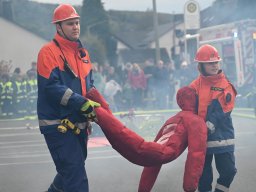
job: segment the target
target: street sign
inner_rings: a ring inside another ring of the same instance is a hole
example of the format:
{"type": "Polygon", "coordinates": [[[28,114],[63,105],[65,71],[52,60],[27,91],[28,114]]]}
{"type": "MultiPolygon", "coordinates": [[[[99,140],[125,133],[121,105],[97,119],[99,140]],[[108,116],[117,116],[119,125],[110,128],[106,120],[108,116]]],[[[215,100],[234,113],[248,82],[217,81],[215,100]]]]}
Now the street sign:
{"type": "Polygon", "coordinates": [[[200,10],[198,2],[194,0],[190,0],[186,2],[184,8],[184,16],[185,28],[186,30],[195,29],[199,29],[200,27],[200,10]]]}

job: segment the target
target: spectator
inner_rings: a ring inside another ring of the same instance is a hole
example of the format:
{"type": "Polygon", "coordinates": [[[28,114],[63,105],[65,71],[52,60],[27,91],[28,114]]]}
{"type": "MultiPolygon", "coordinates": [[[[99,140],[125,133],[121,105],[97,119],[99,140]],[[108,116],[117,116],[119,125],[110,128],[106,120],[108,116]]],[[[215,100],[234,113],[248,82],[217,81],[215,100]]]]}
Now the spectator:
{"type": "Polygon", "coordinates": [[[27,76],[30,72],[31,73],[37,74],[37,63],[33,61],[31,64],[31,68],[26,72],[27,76]]]}
{"type": "Polygon", "coordinates": [[[175,99],[176,99],[175,96],[176,95],[175,86],[176,82],[175,77],[174,73],[175,75],[175,66],[173,62],[169,62],[167,65],[167,70],[169,74],[169,90],[170,90],[169,92],[168,101],[170,105],[170,106],[167,107],[170,108],[175,104],[176,104],[175,99]]]}
{"type": "Polygon", "coordinates": [[[100,93],[103,93],[104,91],[105,85],[106,83],[104,77],[99,69],[99,67],[98,63],[93,63],[93,65],[92,69],[94,73],[93,74],[94,80],[94,84],[97,89],[100,93]]]}
{"type": "Polygon", "coordinates": [[[113,79],[111,80],[107,82],[106,81],[104,92],[105,97],[106,95],[106,99],[108,102],[112,111],[118,111],[118,106],[115,101],[115,96],[119,93],[117,92],[121,92],[122,90],[121,86],[114,80],[113,79]]]}
{"type": "Polygon", "coordinates": [[[168,104],[168,100],[169,86],[170,82],[169,75],[167,68],[164,66],[164,62],[161,60],[159,60],[157,64],[157,66],[154,75],[154,80],[155,88],[156,98],[158,101],[158,106],[156,106],[160,109],[164,109],[167,108],[168,104]],[[159,99],[160,98],[162,99],[159,99]]]}
{"type": "Polygon", "coordinates": [[[36,113],[37,97],[38,92],[37,85],[37,75],[32,71],[30,72],[28,72],[28,88],[27,93],[28,109],[28,114],[33,115],[37,114],[36,113]]]}
{"type": "Polygon", "coordinates": [[[17,80],[21,77],[21,71],[20,67],[19,67],[15,68],[15,69],[12,75],[11,80],[15,82],[17,80]]]}
{"type": "Polygon", "coordinates": [[[132,70],[128,72],[128,81],[131,87],[132,91],[132,98],[133,104],[132,102],[133,107],[137,107],[137,108],[142,106],[143,102],[143,92],[145,89],[147,84],[145,74],[144,76],[144,72],[137,63],[133,63],[132,68],[132,70]]]}
{"type": "Polygon", "coordinates": [[[0,76],[8,74],[10,74],[10,71],[12,67],[12,60],[7,61],[3,60],[1,60],[0,63],[0,76]]]}
{"type": "Polygon", "coordinates": [[[15,98],[13,102],[14,102],[15,114],[16,117],[23,117],[27,115],[28,104],[27,99],[28,85],[26,77],[21,75],[18,75],[13,83],[14,83],[14,94],[15,98]]]}
{"type": "Polygon", "coordinates": [[[112,66],[111,65],[108,69],[108,71],[106,75],[106,82],[110,81],[111,80],[116,80],[114,81],[119,82],[119,78],[117,73],[115,73],[115,68],[112,66]]]}
{"type": "Polygon", "coordinates": [[[9,74],[2,74],[2,85],[1,98],[2,116],[5,118],[9,118],[13,116],[13,99],[14,89],[14,85],[10,79],[9,74]]]}
{"type": "Polygon", "coordinates": [[[156,68],[153,63],[152,60],[149,59],[144,62],[144,68],[143,68],[145,76],[147,80],[147,87],[145,93],[145,97],[150,98],[151,96],[151,98],[155,96],[153,92],[154,88],[154,78],[153,80],[155,70],[156,68]]]}

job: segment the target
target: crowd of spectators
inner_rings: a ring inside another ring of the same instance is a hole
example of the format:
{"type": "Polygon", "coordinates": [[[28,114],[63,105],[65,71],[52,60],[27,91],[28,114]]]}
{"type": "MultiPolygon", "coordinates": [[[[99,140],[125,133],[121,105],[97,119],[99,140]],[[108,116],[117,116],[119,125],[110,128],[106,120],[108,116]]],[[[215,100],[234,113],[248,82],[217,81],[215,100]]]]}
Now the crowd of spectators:
{"type": "MultiPolygon", "coordinates": [[[[174,62],[169,62],[165,63],[161,60],[155,63],[149,58],[142,63],[129,63],[115,67],[115,68],[107,64],[103,66],[99,66],[98,63],[94,64],[94,71],[95,86],[103,93],[110,105],[113,111],[129,111],[130,109],[139,110],[157,110],[178,108],[176,101],[176,93],[179,88],[190,84],[198,75],[197,63],[193,63],[189,64],[184,61],[180,64],[179,68],[175,68],[174,62]]],[[[254,99],[256,96],[256,86],[251,84],[246,83],[243,87],[236,87],[238,92],[237,103],[237,107],[254,107],[256,110],[254,99]]],[[[254,76],[254,82],[256,79],[254,76]]]]}
{"type": "Polygon", "coordinates": [[[131,63],[129,62],[121,66],[115,67],[115,68],[107,64],[103,66],[94,63],[94,83],[96,88],[102,93],[103,93],[110,105],[113,111],[126,111],[130,109],[139,110],[151,110],[176,108],[175,99],[176,92],[180,86],[187,85],[191,80],[197,76],[196,66],[190,66],[186,64],[183,64],[180,69],[175,69],[174,64],[171,62],[165,63],[161,60],[155,64],[152,60],[148,59],[143,63],[131,63]]]}
{"type": "MultiPolygon", "coordinates": [[[[108,64],[100,65],[93,63],[93,77],[95,86],[104,96],[108,102],[113,112],[121,111],[138,110],[153,110],[177,108],[175,95],[178,89],[183,86],[188,85],[198,74],[196,65],[185,63],[187,62],[182,62],[179,69],[176,69],[172,62],[164,63],[161,59],[155,64],[152,60],[148,59],[142,63],[128,63],[114,67],[108,64]]],[[[37,90],[36,67],[36,62],[31,62],[31,67],[28,71],[24,72],[18,67],[12,70],[12,61],[7,61],[1,60],[0,65],[0,118],[7,118],[28,117],[36,115],[37,90]]],[[[237,99],[244,98],[249,101],[256,93],[252,92],[244,94],[245,96],[237,99]]]]}
{"type": "MultiPolygon", "coordinates": [[[[176,107],[175,96],[179,87],[187,84],[196,76],[191,76],[191,74],[198,74],[195,72],[191,72],[192,68],[188,65],[182,65],[180,69],[175,69],[173,62],[165,63],[161,60],[154,64],[152,60],[148,59],[143,63],[128,63],[114,67],[108,64],[100,65],[93,63],[93,77],[95,86],[104,96],[110,105],[111,109],[115,112],[117,111],[140,110],[167,109],[176,107]]],[[[37,83],[36,74],[36,62],[31,62],[31,69],[25,72],[19,67],[12,69],[12,61],[6,61],[2,60],[0,63],[0,118],[7,118],[28,117],[36,115],[37,83]]]]}
{"type": "Polygon", "coordinates": [[[0,63],[0,118],[21,118],[35,116],[36,114],[37,90],[36,67],[36,62],[31,62],[31,69],[30,69],[24,73],[22,72],[21,68],[17,67],[12,72],[12,60],[8,61],[2,60],[0,63]]]}

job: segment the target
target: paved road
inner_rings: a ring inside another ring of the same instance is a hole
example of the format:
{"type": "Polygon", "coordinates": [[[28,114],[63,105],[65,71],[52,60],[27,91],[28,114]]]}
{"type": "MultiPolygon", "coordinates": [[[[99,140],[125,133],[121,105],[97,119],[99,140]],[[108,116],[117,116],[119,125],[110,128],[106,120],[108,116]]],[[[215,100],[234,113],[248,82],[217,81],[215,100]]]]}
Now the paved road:
{"type": "MultiPolygon", "coordinates": [[[[1,122],[0,129],[0,192],[41,192],[46,190],[55,174],[55,169],[46,146],[43,138],[38,129],[28,129],[24,126],[26,122],[12,122],[12,124],[5,122],[1,122]]],[[[89,178],[91,192],[136,192],[142,168],[129,162],[117,153],[105,142],[94,138],[90,140],[91,144],[89,150],[88,159],[86,162],[87,171],[89,178]]],[[[233,192],[249,192],[256,191],[256,168],[255,164],[256,154],[256,119],[234,116],[234,123],[236,130],[236,155],[238,172],[230,191],[233,192]]],[[[163,166],[153,191],[156,192],[182,192],[182,179],[186,154],[185,152],[183,155],[173,162],[163,166]]]]}

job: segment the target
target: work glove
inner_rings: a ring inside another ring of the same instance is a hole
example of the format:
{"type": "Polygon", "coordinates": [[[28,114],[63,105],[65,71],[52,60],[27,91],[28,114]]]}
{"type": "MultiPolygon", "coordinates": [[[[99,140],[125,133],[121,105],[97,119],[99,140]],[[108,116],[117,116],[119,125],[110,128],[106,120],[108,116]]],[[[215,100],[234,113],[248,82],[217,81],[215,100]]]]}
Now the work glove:
{"type": "Polygon", "coordinates": [[[95,107],[99,107],[102,106],[98,103],[88,99],[82,106],[80,110],[81,110],[81,112],[89,121],[93,121],[97,122],[97,119],[96,114],[94,110],[95,107]]]}
{"type": "Polygon", "coordinates": [[[213,134],[215,131],[215,126],[212,122],[208,121],[206,121],[206,123],[208,130],[208,134],[213,134]]]}

